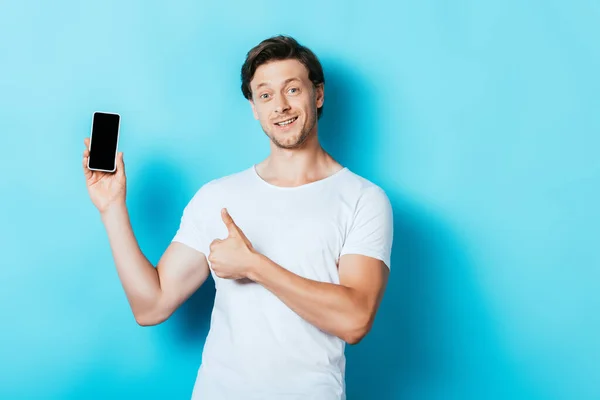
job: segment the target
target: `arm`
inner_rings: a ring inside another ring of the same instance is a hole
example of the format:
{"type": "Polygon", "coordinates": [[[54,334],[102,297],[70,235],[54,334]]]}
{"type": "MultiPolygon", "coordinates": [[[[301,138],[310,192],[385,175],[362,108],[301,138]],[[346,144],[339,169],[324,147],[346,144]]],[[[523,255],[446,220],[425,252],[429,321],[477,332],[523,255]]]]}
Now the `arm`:
{"type": "Polygon", "coordinates": [[[351,344],[357,344],[370,331],[388,281],[389,269],[384,262],[374,258],[353,254],[342,255],[339,265],[340,285],[310,280],[299,276],[285,269],[263,255],[258,254],[255,264],[248,274],[249,278],[267,288],[300,316],[323,331],[336,336],[351,344]]]}
{"type": "Polygon", "coordinates": [[[193,293],[202,285],[209,275],[209,268],[204,254],[181,243],[175,242],[171,243],[161,258],[155,269],[141,251],[132,229],[127,209],[124,203],[119,203],[106,209],[101,215],[106,230],[119,277],[136,320],[141,326],[155,325],[164,321],[193,293]]]}
{"type": "Polygon", "coordinates": [[[338,337],[350,344],[356,344],[364,338],[371,328],[388,282],[393,229],[393,216],[391,204],[383,191],[375,186],[364,192],[358,202],[350,230],[341,253],[338,269],[340,284],[318,282],[301,277],[285,269],[262,255],[258,255],[249,267],[251,278],[272,292],[300,316],[320,329],[338,337]]]}
{"type": "Polygon", "coordinates": [[[99,211],[107,233],[117,271],[136,321],[141,325],[155,325],[165,320],[196,290],[201,286],[208,276],[209,270],[205,255],[199,251],[180,243],[172,242],[160,260],[156,270],[142,253],[133,232],[126,206],[126,177],[123,153],[119,152],[116,161],[116,172],[112,173],[90,170],[88,166],[90,139],[85,137],[84,144],[86,148],[83,153],[82,165],[86,184],[92,202],[99,211]]]}

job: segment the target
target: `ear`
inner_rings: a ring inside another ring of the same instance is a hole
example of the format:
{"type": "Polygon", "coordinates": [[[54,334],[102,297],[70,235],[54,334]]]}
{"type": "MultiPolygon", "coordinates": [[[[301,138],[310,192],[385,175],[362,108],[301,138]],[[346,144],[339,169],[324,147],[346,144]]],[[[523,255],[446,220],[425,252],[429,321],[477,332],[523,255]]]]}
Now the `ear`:
{"type": "Polygon", "coordinates": [[[254,117],[257,121],[259,118],[253,100],[250,99],[249,102],[251,106],[254,117]]]}
{"type": "Polygon", "coordinates": [[[323,106],[324,100],[324,83],[322,83],[316,86],[315,87],[315,94],[316,104],[317,108],[321,108],[323,106]]]}

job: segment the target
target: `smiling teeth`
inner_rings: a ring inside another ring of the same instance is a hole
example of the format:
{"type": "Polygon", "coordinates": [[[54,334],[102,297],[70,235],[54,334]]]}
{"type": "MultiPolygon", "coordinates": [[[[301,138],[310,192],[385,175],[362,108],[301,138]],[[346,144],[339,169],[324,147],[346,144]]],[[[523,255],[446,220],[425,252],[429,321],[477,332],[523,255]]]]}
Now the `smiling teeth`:
{"type": "Polygon", "coordinates": [[[296,117],[293,118],[288,120],[280,123],[277,123],[277,125],[281,126],[285,126],[290,124],[291,123],[295,121],[296,117]]]}

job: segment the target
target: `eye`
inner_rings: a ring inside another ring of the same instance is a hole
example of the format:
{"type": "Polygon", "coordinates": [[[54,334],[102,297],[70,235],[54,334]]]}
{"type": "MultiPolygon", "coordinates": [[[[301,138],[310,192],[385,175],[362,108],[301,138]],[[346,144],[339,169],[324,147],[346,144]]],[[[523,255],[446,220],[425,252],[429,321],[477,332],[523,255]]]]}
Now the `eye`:
{"type": "Polygon", "coordinates": [[[295,88],[290,88],[288,91],[288,93],[294,94],[298,92],[299,90],[300,89],[293,87],[295,88]]]}
{"type": "Polygon", "coordinates": [[[261,100],[262,99],[266,99],[268,95],[267,93],[264,93],[260,95],[261,100]]]}

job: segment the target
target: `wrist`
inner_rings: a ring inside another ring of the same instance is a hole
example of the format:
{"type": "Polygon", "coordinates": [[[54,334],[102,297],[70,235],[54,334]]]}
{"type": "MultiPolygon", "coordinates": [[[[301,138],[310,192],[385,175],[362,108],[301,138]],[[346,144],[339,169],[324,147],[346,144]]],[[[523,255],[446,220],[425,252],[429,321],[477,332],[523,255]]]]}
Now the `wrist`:
{"type": "Polygon", "coordinates": [[[253,281],[257,282],[260,278],[260,273],[264,268],[265,262],[268,260],[265,256],[253,250],[250,259],[249,265],[246,274],[247,278],[253,281]]]}
{"type": "Polygon", "coordinates": [[[119,202],[114,202],[110,204],[102,210],[100,212],[101,220],[106,221],[127,214],[127,210],[125,202],[117,201],[119,202]]]}

